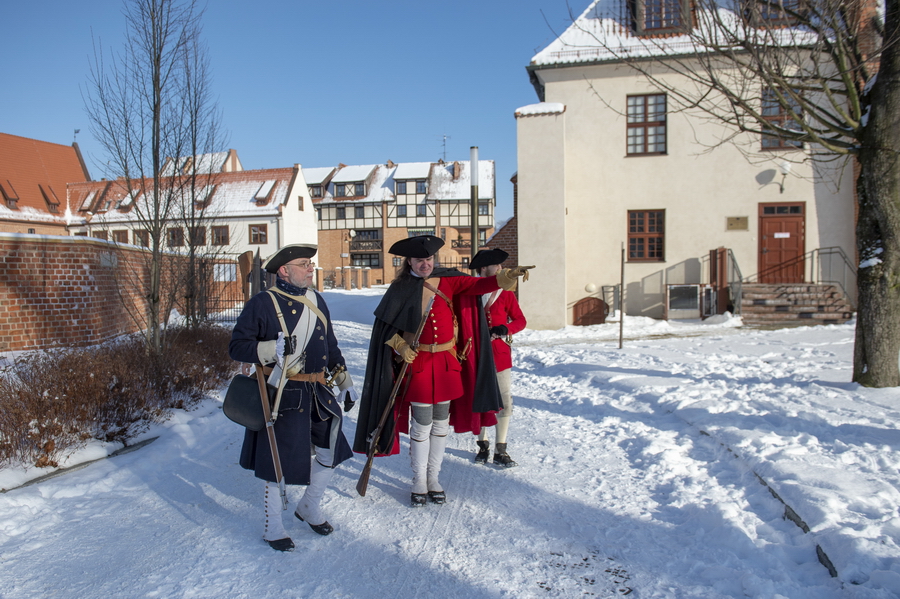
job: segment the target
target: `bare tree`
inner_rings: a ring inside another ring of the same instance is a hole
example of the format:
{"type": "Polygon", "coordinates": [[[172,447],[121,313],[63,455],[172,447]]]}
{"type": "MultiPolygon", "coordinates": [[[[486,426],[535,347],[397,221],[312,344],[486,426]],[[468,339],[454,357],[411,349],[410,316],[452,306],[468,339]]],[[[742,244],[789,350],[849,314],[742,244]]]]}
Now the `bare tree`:
{"type": "MultiPolygon", "coordinates": [[[[218,114],[209,92],[209,75],[205,49],[200,42],[202,12],[194,0],[127,0],[125,5],[126,37],[124,48],[107,65],[99,41],[96,47],[85,102],[94,135],[104,149],[108,159],[106,176],[122,180],[129,193],[120,206],[131,211],[138,227],[145,232],[148,249],[145,313],[135,315],[145,333],[149,350],[157,356],[163,351],[161,333],[185,273],[164,249],[183,241],[181,224],[187,215],[203,211],[199,194],[210,189],[212,173],[200,173],[197,164],[179,165],[178,157],[193,157],[218,149],[218,114]],[[162,173],[168,157],[176,160],[170,172],[162,173]]],[[[190,245],[192,228],[188,228],[187,240],[190,245]]]]}
{"type": "Polygon", "coordinates": [[[843,159],[855,161],[857,203],[858,301],[853,380],[872,387],[900,386],[900,200],[900,53],[897,45],[900,25],[900,0],[885,0],[883,14],[874,0],[669,0],[654,3],[630,0],[628,15],[600,15],[589,27],[584,19],[574,20],[613,60],[628,65],[669,96],[679,109],[719,123],[733,133],[722,140],[739,146],[749,133],[807,149],[802,155],[820,163],[843,159]],[[668,19],[672,29],[665,35],[642,35],[643,18],[668,19]],[[617,27],[596,26],[605,17],[617,27]],[[622,31],[638,31],[623,37],[622,31]]]}

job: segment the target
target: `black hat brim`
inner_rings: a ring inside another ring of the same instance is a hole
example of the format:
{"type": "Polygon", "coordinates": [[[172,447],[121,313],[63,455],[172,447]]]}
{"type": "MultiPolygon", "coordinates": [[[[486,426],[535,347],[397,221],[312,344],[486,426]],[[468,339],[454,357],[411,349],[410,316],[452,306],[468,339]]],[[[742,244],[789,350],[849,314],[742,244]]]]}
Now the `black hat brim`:
{"type": "Polygon", "coordinates": [[[444,245],[444,241],[437,237],[429,235],[425,235],[408,238],[398,241],[391,246],[389,253],[400,256],[415,258],[427,258],[436,254],[444,245]]]}
{"type": "Polygon", "coordinates": [[[262,266],[267,272],[276,273],[280,267],[295,259],[306,258],[312,258],[317,252],[317,246],[312,244],[294,244],[283,247],[265,261],[262,266]]]}
{"type": "Polygon", "coordinates": [[[498,248],[492,249],[484,249],[477,252],[470,263],[468,268],[475,270],[488,266],[497,264],[501,264],[508,258],[509,254],[503,250],[498,248]]]}

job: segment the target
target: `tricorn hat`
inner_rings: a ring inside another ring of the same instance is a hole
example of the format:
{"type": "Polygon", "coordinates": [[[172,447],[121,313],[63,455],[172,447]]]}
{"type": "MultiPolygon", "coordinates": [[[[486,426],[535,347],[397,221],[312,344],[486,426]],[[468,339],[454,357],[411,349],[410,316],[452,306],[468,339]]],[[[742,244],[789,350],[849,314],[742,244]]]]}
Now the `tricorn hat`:
{"type": "Polygon", "coordinates": [[[493,249],[483,249],[477,252],[469,264],[469,269],[476,270],[488,266],[502,263],[508,258],[509,254],[503,250],[498,248],[493,249]]]}
{"type": "Polygon", "coordinates": [[[317,252],[317,245],[311,244],[291,244],[283,247],[266,259],[262,266],[267,272],[276,273],[281,266],[293,260],[301,258],[312,258],[317,252]]]}
{"type": "Polygon", "coordinates": [[[393,244],[389,251],[392,254],[405,257],[418,258],[427,258],[436,254],[440,248],[444,246],[444,241],[437,237],[430,235],[422,235],[401,240],[393,244]]]}

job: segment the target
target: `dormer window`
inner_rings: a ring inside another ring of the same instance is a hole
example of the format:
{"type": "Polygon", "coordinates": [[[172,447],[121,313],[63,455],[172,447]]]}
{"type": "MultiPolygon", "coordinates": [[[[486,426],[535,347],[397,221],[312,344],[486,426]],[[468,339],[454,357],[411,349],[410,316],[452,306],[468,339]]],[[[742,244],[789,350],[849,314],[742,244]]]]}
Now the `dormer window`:
{"type": "Polygon", "coordinates": [[[335,185],[335,197],[346,197],[347,195],[346,189],[346,185],[342,183],[335,185]]]}
{"type": "Polygon", "coordinates": [[[216,185],[208,185],[196,191],[194,205],[196,210],[202,210],[209,206],[215,190],[216,185]]]}
{"type": "Polygon", "coordinates": [[[654,35],[686,32],[690,27],[690,0],[632,0],[632,7],[635,30],[638,35],[654,35]]]}
{"type": "Polygon", "coordinates": [[[419,194],[425,194],[427,190],[426,183],[427,182],[424,179],[420,180],[416,180],[416,193],[419,194]]]}
{"type": "Polygon", "coordinates": [[[47,206],[49,212],[54,214],[59,212],[59,200],[50,186],[48,185],[38,184],[47,206]]]}
{"type": "Polygon", "coordinates": [[[0,181],[0,193],[2,195],[6,205],[9,209],[17,210],[17,203],[19,198],[10,181],[6,180],[4,181],[0,181]]]}
{"type": "Polygon", "coordinates": [[[90,210],[93,203],[96,198],[97,194],[97,190],[92,190],[87,194],[85,198],[82,202],[79,209],[81,211],[86,211],[90,210]]]}
{"type": "Polygon", "coordinates": [[[407,181],[403,180],[403,181],[395,181],[396,189],[396,195],[403,195],[407,194],[407,181]]]}
{"type": "Polygon", "coordinates": [[[277,182],[276,180],[270,180],[264,182],[260,187],[254,196],[254,200],[258,206],[266,205],[269,201],[272,193],[277,182]]]}
{"type": "Polygon", "coordinates": [[[310,198],[322,198],[322,185],[313,185],[309,187],[310,198]]]}
{"type": "Polygon", "coordinates": [[[758,27],[785,27],[797,24],[799,15],[804,11],[800,0],[744,0],[744,18],[752,25],[758,27]]]}
{"type": "Polygon", "coordinates": [[[116,208],[124,211],[132,207],[133,203],[140,193],[138,190],[133,190],[129,192],[118,201],[116,208]]]}
{"type": "Polygon", "coordinates": [[[365,196],[365,184],[363,183],[355,183],[354,186],[354,195],[357,196],[365,196]]]}

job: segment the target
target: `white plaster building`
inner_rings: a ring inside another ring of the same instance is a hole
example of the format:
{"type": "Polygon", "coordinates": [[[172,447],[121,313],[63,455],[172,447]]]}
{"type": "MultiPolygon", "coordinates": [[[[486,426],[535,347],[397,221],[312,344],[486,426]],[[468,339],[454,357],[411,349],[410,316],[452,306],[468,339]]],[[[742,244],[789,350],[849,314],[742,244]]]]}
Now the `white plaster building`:
{"type": "MultiPolygon", "coordinates": [[[[582,299],[607,293],[604,299],[613,304],[609,291],[620,283],[622,247],[626,253],[624,313],[659,318],[667,315],[668,285],[710,283],[710,250],[727,247],[745,278],[764,282],[772,266],[791,261],[797,266],[784,282],[809,280],[813,249],[838,246],[852,261],[854,250],[854,202],[852,173],[822,170],[807,159],[809,151],[774,138],[739,136],[737,142],[758,151],[752,161],[731,143],[715,147],[723,137],[723,127],[688,112],[673,112],[671,99],[605,48],[632,55],[648,51],[641,36],[653,35],[656,52],[676,52],[679,47],[678,24],[690,20],[690,6],[681,0],[685,11],[656,15],[662,21],[650,22],[652,8],[670,5],[636,0],[595,0],[560,37],[533,57],[528,68],[539,102],[516,110],[518,142],[518,234],[519,264],[537,264],[530,281],[520,287],[520,300],[532,328],[553,329],[573,323],[573,307],[582,299]],[[786,159],[793,165],[784,178],[780,171],[786,159]],[[677,25],[654,32],[649,25],[677,25]]],[[[677,86],[676,75],[659,74],[677,86]]]]}

